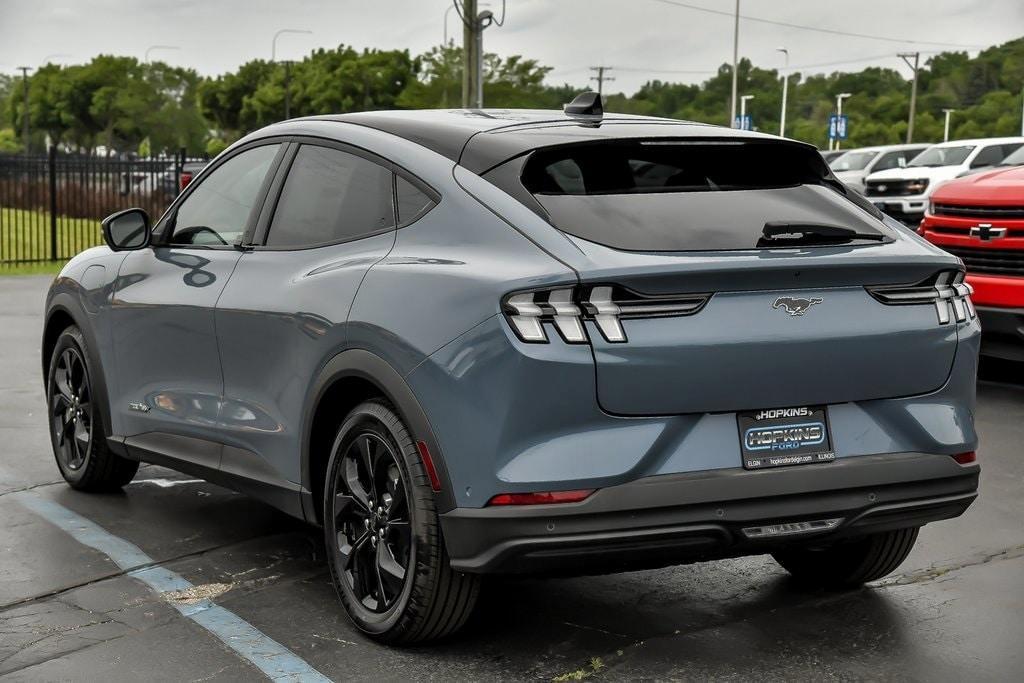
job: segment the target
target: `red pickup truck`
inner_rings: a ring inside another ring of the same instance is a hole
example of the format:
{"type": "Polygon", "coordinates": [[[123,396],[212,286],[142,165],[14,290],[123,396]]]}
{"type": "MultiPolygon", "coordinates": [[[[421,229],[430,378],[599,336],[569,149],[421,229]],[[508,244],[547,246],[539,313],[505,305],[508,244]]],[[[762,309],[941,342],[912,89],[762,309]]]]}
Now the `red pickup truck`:
{"type": "Polygon", "coordinates": [[[1024,362],[1024,166],[1011,166],[952,180],[936,189],[918,230],[927,240],[960,257],[967,268],[967,282],[975,289],[972,298],[980,316],[983,330],[982,354],[1024,362]]]}

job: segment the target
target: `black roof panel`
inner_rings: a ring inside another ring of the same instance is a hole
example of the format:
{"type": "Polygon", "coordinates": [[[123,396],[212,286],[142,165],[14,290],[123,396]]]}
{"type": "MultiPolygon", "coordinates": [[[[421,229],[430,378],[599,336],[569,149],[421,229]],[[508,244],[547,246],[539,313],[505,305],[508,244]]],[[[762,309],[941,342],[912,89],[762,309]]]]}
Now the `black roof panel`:
{"type": "Polygon", "coordinates": [[[476,173],[482,173],[507,160],[541,147],[608,138],[702,137],[772,138],[767,135],[679,120],[623,114],[606,114],[600,123],[576,120],[557,110],[421,110],[373,111],[311,117],[306,120],[336,121],[366,126],[408,139],[443,155],[476,173]]]}

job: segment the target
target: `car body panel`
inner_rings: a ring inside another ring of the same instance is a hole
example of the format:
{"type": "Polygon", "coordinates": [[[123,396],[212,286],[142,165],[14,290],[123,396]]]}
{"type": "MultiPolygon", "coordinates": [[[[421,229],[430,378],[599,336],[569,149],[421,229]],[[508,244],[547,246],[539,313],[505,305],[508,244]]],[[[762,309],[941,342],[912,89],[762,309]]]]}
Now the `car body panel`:
{"type": "MultiPolygon", "coordinates": [[[[438,466],[442,490],[434,493],[440,513],[486,513],[494,494],[655,485],[716,475],[743,483],[733,497],[758,478],[742,468],[736,410],[825,403],[837,462],[923,461],[974,450],[973,403],[979,328],[976,318],[940,325],[932,305],[896,308],[870,298],[865,285],[911,285],[959,267],[957,260],[853,198],[822,165],[822,189],[833,202],[851,201],[884,237],[882,243],[682,253],[620,251],[562,233],[510,183],[533,148],[620,136],[774,141],[781,145],[804,145],[759,134],[644,117],[609,116],[599,127],[555,112],[446,112],[363,113],[289,121],[246,136],[224,153],[270,138],[292,145],[321,140],[362,149],[437,192],[437,204],[411,224],[368,237],[315,248],[273,249],[261,241],[287,166],[279,167],[243,240],[232,249],[149,247],[123,255],[101,247],[71,261],[50,291],[48,317],[67,306],[99,350],[95,364],[110,388],[109,441],[130,457],[165,464],[236,487],[315,523],[330,445],[311,437],[320,402],[334,383],[356,376],[390,401],[438,466]],[[645,294],[709,293],[710,302],[694,316],[623,320],[629,342],[610,345],[588,321],[589,343],[567,343],[548,327],[548,343],[525,343],[514,331],[502,303],[515,292],[591,286],[609,282],[645,294]],[[822,300],[802,317],[774,306],[775,299],[797,295],[822,300]]],[[[948,506],[930,516],[903,517],[920,523],[950,515],[948,506]]],[[[192,181],[199,186],[221,156],[192,181]]],[[[861,493],[838,492],[844,504],[861,493]]],[[[904,483],[907,464],[891,476],[904,483]]],[[[812,505],[825,494],[809,490],[812,505]]],[[[792,498],[774,510],[792,510],[792,498]]]]}
{"type": "Polygon", "coordinates": [[[217,422],[223,387],[219,347],[215,322],[215,306],[241,254],[233,249],[205,250],[160,247],[130,252],[122,263],[110,306],[111,327],[117,372],[111,395],[114,432],[125,436],[168,430],[192,437],[216,440],[218,436],[217,422]],[[140,404],[150,408],[144,411],[137,408],[140,404]]]}

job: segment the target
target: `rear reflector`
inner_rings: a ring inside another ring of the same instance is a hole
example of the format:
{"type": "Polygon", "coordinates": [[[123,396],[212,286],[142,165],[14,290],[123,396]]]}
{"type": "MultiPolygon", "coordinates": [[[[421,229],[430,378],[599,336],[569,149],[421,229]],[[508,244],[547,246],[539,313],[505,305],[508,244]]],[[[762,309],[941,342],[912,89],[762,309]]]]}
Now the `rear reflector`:
{"type": "Polygon", "coordinates": [[[572,503],[583,501],[593,493],[596,489],[586,489],[584,490],[575,490],[550,492],[514,493],[498,494],[491,498],[487,506],[526,505],[572,503]]]}
{"type": "Polygon", "coordinates": [[[962,465],[973,463],[977,460],[975,451],[971,451],[958,454],[952,456],[956,462],[962,465]]]}
{"type": "Polygon", "coordinates": [[[431,488],[434,492],[441,492],[441,484],[435,467],[427,445],[422,441],[417,441],[417,448],[430,482],[431,488]]]}

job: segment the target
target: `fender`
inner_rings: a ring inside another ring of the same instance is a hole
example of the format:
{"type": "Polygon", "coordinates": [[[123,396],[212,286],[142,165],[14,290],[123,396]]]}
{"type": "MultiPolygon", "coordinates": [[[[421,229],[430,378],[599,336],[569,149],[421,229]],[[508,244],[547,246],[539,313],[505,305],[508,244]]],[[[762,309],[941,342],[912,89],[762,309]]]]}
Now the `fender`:
{"type": "Polygon", "coordinates": [[[82,322],[89,318],[80,302],[69,291],[56,293],[48,303],[41,343],[41,363],[45,395],[48,367],[51,359],[47,356],[46,335],[49,330],[50,323],[54,315],[59,312],[69,316],[81,332],[87,344],[85,352],[90,370],[90,377],[94,399],[101,413],[104,435],[112,451],[120,455],[128,457],[122,443],[113,437],[111,410],[105,372],[98,353],[99,346],[92,326],[82,322]]]}
{"type": "Polygon", "coordinates": [[[415,441],[422,441],[427,445],[441,483],[441,491],[434,494],[439,514],[455,508],[455,497],[443,454],[425,412],[405,380],[387,361],[365,349],[348,349],[331,358],[323,367],[313,382],[303,412],[301,458],[302,488],[302,506],[307,520],[315,524],[319,516],[314,499],[313,486],[310,463],[310,445],[313,419],[316,408],[327,389],[337,380],[353,377],[367,380],[378,388],[393,405],[410,430],[415,441]]]}

